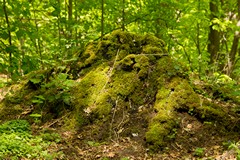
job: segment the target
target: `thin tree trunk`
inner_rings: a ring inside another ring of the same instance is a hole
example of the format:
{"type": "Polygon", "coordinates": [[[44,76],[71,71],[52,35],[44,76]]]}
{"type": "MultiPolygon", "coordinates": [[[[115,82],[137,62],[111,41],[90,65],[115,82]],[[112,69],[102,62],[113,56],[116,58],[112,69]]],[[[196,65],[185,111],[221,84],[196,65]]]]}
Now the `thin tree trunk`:
{"type": "Polygon", "coordinates": [[[121,27],[123,32],[125,29],[125,0],[122,0],[122,26],[121,27]]]}
{"type": "MultiPolygon", "coordinates": [[[[58,43],[59,47],[59,54],[60,56],[62,52],[61,51],[62,46],[61,39],[61,27],[60,18],[61,20],[60,12],[57,16],[57,20],[58,32],[58,41],[59,45],[58,43]]],[[[61,10],[61,4],[60,0],[58,0],[59,10],[61,10]]]]}
{"type": "Polygon", "coordinates": [[[35,39],[36,47],[40,57],[41,63],[40,61],[41,65],[42,70],[43,68],[43,61],[41,47],[41,40],[39,36],[39,31],[36,15],[36,11],[34,1],[32,1],[33,11],[35,25],[37,34],[37,38],[35,39]]]}
{"type": "Polygon", "coordinates": [[[104,0],[102,0],[101,3],[101,8],[102,12],[101,19],[101,40],[103,40],[104,30],[104,0]]]}
{"type": "MultiPolygon", "coordinates": [[[[3,10],[4,12],[7,25],[8,36],[9,46],[10,48],[12,45],[12,39],[11,35],[10,24],[7,11],[6,4],[6,0],[3,0],[3,10]]],[[[9,54],[9,63],[11,69],[12,67],[12,53],[10,49],[9,54]]],[[[12,76],[12,73],[11,74],[12,76]]]]}
{"type": "MultiPolygon", "coordinates": [[[[210,60],[209,64],[215,64],[217,61],[218,54],[219,50],[220,42],[220,35],[219,31],[218,31],[214,29],[213,28],[214,24],[213,23],[210,27],[210,31],[208,37],[209,42],[208,47],[208,51],[210,54],[210,60]]],[[[218,11],[217,0],[211,0],[210,3],[210,10],[211,14],[210,18],[211,22],[214,18],[217,18],[218,11]]]]}
{"type": "MultiPolygon", "coordinates": [[[[74,0],[75,12],[74,13],[75,17],[73,18],[75,18],[75,22],[73,23],[78,24],[78,13],[77,0],[74,0]]],[[[76,46],[80,46],[79,45],[78,42],[79,44],[78,40],[79,42],[78,37],[78,30],[76,26],[75,28],[75,34],[74,32],[75,36],[76,46]]]]}
{"type": "MultiPolygon", "coordinates": [[[[231,49],[229,54],[229,58],[227,70],[227,75],[231,76],[232,72],[234,68],[236,57],[238,51],[238,47],[239,43],[240,33],[239,31],[235,31],[235,33],[231,49]]],[[[237,21],[237,25],[239,25],[240,21],[240,0],[238,0],[238,12],[237,21]]]]}
{"type": "MultiPolygon", "coordinates": [[[[198,63],[199,67],[198,65],[199,78],[201,78],[202,66],[202,55],[201,51],[200,38],[200,24],[201,23],[197,22],[197,30],[196,45],[197,49],[199,58],[199,65],[198,63]]],[[[201,8],[200,3],[201,3],[200,0],[198,0],[198,12],[200,12],[200,6],[201,8]]]]}
{"type": "Polygon", "coordinates": [[[73,1],[71,0],[69,0],[68,11],[68,19],[69,23],[68,21],[68,26],[69,34],[71,35],[68,36],[71,40],[72,36],[72,26],[71,28],[72,24],[72,20],[73,12],[72,14],[73,10],[73,1]]]}

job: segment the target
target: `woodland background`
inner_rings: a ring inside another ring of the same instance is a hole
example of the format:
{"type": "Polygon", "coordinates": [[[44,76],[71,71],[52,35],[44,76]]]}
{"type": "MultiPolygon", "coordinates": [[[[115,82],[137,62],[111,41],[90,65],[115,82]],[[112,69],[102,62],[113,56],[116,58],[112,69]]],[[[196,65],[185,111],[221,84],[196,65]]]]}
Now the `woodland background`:
{"type": "Polygon", "coordinates": [[[137,0],[49,0],[0,0],[0,72],[16,80],[21,76],[34,70],[40,69],[44,69],[55,66],[61,66],[75,60],[78,51],[82,48],[90,41],[100,39],[105,35],[117,29],[143,34],[150,33],[162,39],[166,42],[168,51],[179,64],[183,63],[188,68],[189,72],[201,79],[207,79],[213,75],[218,76],[223,74],[235,79],[239,79],[240,67],[239,57],[240,49],[239,41],[240,33],[240,0],[137,0]]]}

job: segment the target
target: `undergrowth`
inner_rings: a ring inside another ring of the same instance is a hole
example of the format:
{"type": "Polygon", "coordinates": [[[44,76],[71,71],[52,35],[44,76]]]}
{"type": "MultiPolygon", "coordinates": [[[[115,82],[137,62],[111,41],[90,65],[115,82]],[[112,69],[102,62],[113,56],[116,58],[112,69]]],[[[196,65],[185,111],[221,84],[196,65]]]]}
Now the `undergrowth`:
{"type": "Polygon", "coordinates": [[[52,136],[48,134],[42,134],[38,136],[36,136],[32,135],[30,125],[26,120],[13,120],[3,123],[0,127],[0,159],[10,159],[14,160],[21,159],[54,159],[58,157],[62,157],[64,155],[60,152],[56,152],[54,153],[49,151],[48,148],[53,144],[59,142],[59,136],[54,135],[52,136]]]}

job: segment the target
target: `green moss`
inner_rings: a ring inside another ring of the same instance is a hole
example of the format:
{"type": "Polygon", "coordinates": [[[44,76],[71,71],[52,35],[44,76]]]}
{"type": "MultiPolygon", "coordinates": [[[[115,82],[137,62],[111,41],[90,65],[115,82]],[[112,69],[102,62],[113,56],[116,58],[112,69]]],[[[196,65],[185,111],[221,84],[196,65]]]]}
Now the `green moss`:
{"type": "Polygon", "coordinates": [[[87,57],[86,58],[84,62],[84,65],[92,64],[97,57],[96,56],[96,50],[94,45],[92,44],[90,45],[88,45],[88,46],[83,54],[83,57],[87,57]]]}
{"type": "Polygon", "coordinates": [[[112,33],[112,34],[105,37],[105,39],[107,39],[114,43],[121,44],[125,44],[133,42],[134,38],[134,35],[130,33],[122,32],[121,30],[117,30],[113,32],[112,33]]]}
{"type": "Polygon", "coordinates": [[[163,40],[159,39],[156,37],[152,35],[148,34],[146,35],[145,35],[142,41],[142,43],[148,45],[149,44],[153,46],[155,46],[159,48],[164,48],[165,46],[165,42],[163,40]]]}
{"type": "Polygon", "coordinates": [[[198,109],[200,114],[201,114],[201,118],[210,120],[219,119],[222,121],[224,119],[226,119],[226,117],[229,117],[225,114],[227,113],[223,111],[220,107],[218,108],[213,108],[212,106],[208,106],[204,105],[202,106],[198,109]]]}
{"type": "Polygon", "coordinates": [[[139,80],[135,72],[131,72],[119,71],[120,72],[116,75],[113,75],[112,79],[111,88],[112,86],[112,91],[114,95],[119,95],[125,97],[129,95],[134,92],[135,88],[139,85],[139,80]]]}
{"type": "Polygon", "coordinates": [[[133,70],[133,66],[135,62],[135,57],[137,56],[133,54],[129,54],[131,55],[128,55],[120,61],[117,63],[118,68],[120,68],[126,71],[130,71],[133,70]]]}
{"type": "Polygon", "coordinates": [[[111,95],[107,92],[103,92],[105,93],[101,93],[101,96],[100,94],[96,101],[96,107],[94,111],[100,118],[104,118],[105,116],[109,115],[113,106],[112,105],[109,100],[111,100],[111,95]]]}
{"type": "MultiPolygon", "coordinates": [[[[96,43],[90,43],[80,57],[80,61],[79,64],[82,64],[82,68],[81,72],[83,76],[79,79],[79,84],[73,93],[74,97],[74,104],[79,111],[77,113],[81,114],[86,113],[90,113],[102,118],[108,116],[111,112],[112,108],[118,99],[118,107],[123,108],[136,108],[153,100],[156,93],[156,87],[158,82],[156,80],[161,73],[164,74],[165,70],[159,73],[159,70],[165,68],[169,69],[169,62],[164,62],[166,66],[159,64],[162,67],[156,68],[155,66],[158,62],[159,57],[155,58],[154,54],[163,53],[165,44],[164,42],[150,35],[144,36],[140,36],[115,30],[111,35],[105,36],[102,42],[96,43]],[[103,63],[107,61],[111,63],[103,63]]],[[[164,59],[167,61],[170,59],[164,59]]]]}
{"type": "Polygon", "coordinates": [[[143,48],[143,52],[141,53],[146,54],[159,54],[164,53],[162,49],[158,47],[155,47],[154,45],[154,47],[150,45],[148,45],[143,48]]]}
{"type": "Polygon", "coordinates": [[[14,104],[16,105],[6,105],[5,103],[1,103],[0,110],[0,120],[4,120],[5,122],[5,120],[14,119],[17,117],[19,117],[24,110],[22,106],[18,104],[19,105],[14,104]]]}
{"type": "Polygon", "coordinates": [[[202,105],[197,108],[196,109],[195,111],[198,116],[205,121],[212,121],[217,122],[223,126],[226,126],[226,128],[230,127],[230,126],[234,128],[233,124],[235,123],[230,112],[228,109],[228,108],[223,107],[219,105],[211,103],[210,102],[205,100],[205,101],[202,102],[202,105]]]}
{"type": "Polygon", "coordinates": [[[106,88],[105,88],[109,78],[108,77],[107,73],[108,69],[108,67],[104,66],[99,66],[97,69],[93,70],[87,74],[86,75],[86,76],[81,79],[77,80],[79,81],[79,83],[76,87],[76,90],[73,91],[74,99],[74,104],[77,110],[81,110],[88,109],[90,113],[91,112],[97,107],[96,104],[101,104],[101,106],[105,106],[101,103],[103,103],[105,99],[101,96],[103,95],[102,93],[106,92],[106,88]],[[100,100],[103,100],[103,102],[100,102],[100,100]]]}
{"type": "MultiPolygon", "coordinates": [[[[193,108],[199,107],[200,103],[199,97],[195,94],[193,90],[186,80],[178,77],[175,77],[158,89],[158,92],[156,96],[156,99],[154,107],[157,111],[156,116],[150,121],[149,125],[149,129],[147,133],[146,134],[146,138],[147,142],[152,143],[154,147],[153,148],[153,149],[157,149],[158,147],[162,147],[167,136],[174,128],[176,125],[177,120],[175,116],[178,110],[183,110],[187,112],[193,108]]],[[[162,84],[162,82],[159,83],[162,84]]]]}
{"type": "Polygon", "coordinates": [[[165,144],[166,146],[166,139],[165,141],[166,136],[170,133],[171,130],[169,129],[175,125],[172,125],[168,123],[155,123],[150,125],[148,131],[146,133],[146,142],[151,145],[150,148],[151,149],[154,151],[155,151],[164,146],[165,144]]]}

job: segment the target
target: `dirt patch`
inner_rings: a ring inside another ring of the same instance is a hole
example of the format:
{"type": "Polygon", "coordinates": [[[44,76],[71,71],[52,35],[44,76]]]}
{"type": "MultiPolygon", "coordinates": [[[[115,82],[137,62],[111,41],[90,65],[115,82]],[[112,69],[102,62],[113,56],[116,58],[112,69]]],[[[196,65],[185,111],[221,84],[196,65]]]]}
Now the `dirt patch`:
{"type": "MultiPolygon", "coordinates": [[[[126,158],[132,160],[154,160],[163,159],[167,160],[180,159],[197,159],[201,158],[206,159],[214,159],[218,160],[223,159],[236,159],[236,153],[234,150],[230,150],[226,151],[224,144],[230,142],[234,142],[234,140],[238,140],[238,134],[227,135],[220,132],[218,132],[217,126],[208,123],[204,123],[200,122],[197,118],[187,113],[179,113],[177,116],[181,119],[180,123],[179,128],[176,128],[176,132],[170,136],[174,141],[169,142],[162,150],[152,153],[147,146],[143,144],[143,136],[141,134],[133,133],[127,136],[125,134],[124,136],[118,135],[116,139],[116,137],[109,138],[108,141],[96,141],[96,135],[89,134],[94,130],[95,126],[90,126],[84,127],[80,132],[72,131],[61,131],[63,139],[63,143],[59,144],[60,150],[64,152],[66,156],[65,158],[70,160],[77,159],[87,160],[92,159],[104,159],[117,160],[126,158]]],[[[139,127],[139,131],[142,129],[140,124],[136,123],[136,126],[139,127]]],[[[126,126],[125,130],[131,129],[126,126]]],[[[138,122],[142,122],[140,118],[138,122]]]]}

